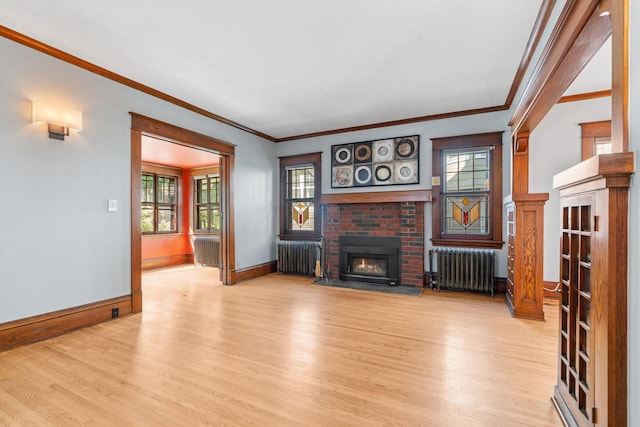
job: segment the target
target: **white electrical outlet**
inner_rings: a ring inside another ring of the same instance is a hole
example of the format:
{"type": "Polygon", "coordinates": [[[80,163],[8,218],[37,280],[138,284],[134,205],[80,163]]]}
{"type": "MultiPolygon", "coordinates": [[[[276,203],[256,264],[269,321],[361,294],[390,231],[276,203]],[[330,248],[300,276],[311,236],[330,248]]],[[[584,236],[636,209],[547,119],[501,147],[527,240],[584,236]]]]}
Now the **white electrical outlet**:
{"type": "Polygon", "coordinates": [[[116,212],[118,209],[118,202],[119,201],[110,199],[109,201],[108,199],[108,211],[111,212],[116,212]]]}

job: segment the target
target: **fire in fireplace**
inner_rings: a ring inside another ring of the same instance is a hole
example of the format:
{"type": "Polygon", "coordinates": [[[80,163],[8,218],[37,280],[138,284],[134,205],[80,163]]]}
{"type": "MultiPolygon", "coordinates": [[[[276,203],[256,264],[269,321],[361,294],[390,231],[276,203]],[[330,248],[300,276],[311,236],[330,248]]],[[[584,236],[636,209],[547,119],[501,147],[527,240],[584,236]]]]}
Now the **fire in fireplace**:
{"type": "Polygon", "coordinates": [[[366,257],[352,257],[352,261],[350,267],[350,272],[354,274],[377,276],[386,277],[388,274],[388,260],[386,257],[381,259],[366,257]]]}
{"type": "Polygon", "coordinates": [[[339,243],[340,256],[339,263],[340,280],[348,281],[359,281],[390,285],[398,285],[400,281],[399,267],[400,263],[400,237],[352,236],[339,236],[339,243]]]}

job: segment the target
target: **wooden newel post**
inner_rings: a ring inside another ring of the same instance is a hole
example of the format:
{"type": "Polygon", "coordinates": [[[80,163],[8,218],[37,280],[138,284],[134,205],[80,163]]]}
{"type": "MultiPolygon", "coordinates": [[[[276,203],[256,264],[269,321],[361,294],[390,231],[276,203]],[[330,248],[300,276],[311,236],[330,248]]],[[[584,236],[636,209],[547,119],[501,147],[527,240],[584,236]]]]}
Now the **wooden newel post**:
{"type": "Polygon", "coordinates": [[[504,199],[507,213],[508,261],[507,291],[505,295],[505,301],[511,313],[515,317],[544,320],[543,303],[543,265],[544,243],[543,239],[544,223],[544,205],[549,197],[548,193],[532,193],[514,195],[504,199]]]}
{"type": "Polygon", "coordinates": [[[507,290],[505,296],[505,301],[512,315],[518,317],[544,320],[543,304],[544,292],[543,284],[544,226],[544,205],[549,197],[549,193],[528,193],[529,132],[519,132],[513,139],[513,158],[512,195],[504,199],[507,217],[507,241],[508,245],[507,272],[507,290]]]}

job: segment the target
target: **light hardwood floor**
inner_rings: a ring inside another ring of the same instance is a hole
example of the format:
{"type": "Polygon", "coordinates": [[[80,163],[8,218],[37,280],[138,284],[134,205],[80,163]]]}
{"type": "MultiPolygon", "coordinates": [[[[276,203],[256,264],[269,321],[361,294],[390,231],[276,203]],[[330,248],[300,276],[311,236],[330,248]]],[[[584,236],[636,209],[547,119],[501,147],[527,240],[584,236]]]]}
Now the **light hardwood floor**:
{"type": "Polygon", "coordinates": [[[144,313],[125,317],[45,341],[0,353],[0,425],[192,426],[196,425],[321,426],[561,426],[550,399],[556,375],[557,305],[545,305],[546,322],[512,319],[502,298],[426,290],[418,297],[314,286],[309,279],[275,274],[229,287],[219,285],[216,269],[185,267],[146,272],[143,276],[144,313]]]}

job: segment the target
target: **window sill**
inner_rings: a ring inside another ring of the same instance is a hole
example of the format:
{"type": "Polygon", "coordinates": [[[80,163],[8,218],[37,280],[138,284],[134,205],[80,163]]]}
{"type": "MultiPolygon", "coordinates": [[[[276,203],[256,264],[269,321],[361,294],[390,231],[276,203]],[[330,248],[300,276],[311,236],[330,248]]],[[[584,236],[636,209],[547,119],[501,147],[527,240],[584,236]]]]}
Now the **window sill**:
{"type": "Polygon", "coordinates": [[[504,243],[503,241],[489,240],[475,240],[453,239],[431,239],[433,246],[458,247],[476,248],[499,249],[503,247],[504,243]]]}
{"type": "Polygon", "coordinates": [[[309,234],[305,235],[294,235],[296,236],[288,235],[279,235],[279,240],[284,241],[320,241],[321,237],[312,234],[309,234]]]}
{"type": "Polygon", "coordinates": [[[142,238],[145,239],[170,239],[174,238],[181,237],[181,233],[176,232],[172,232],[172,233],[149,234],[142,234],[142,238]]]}

